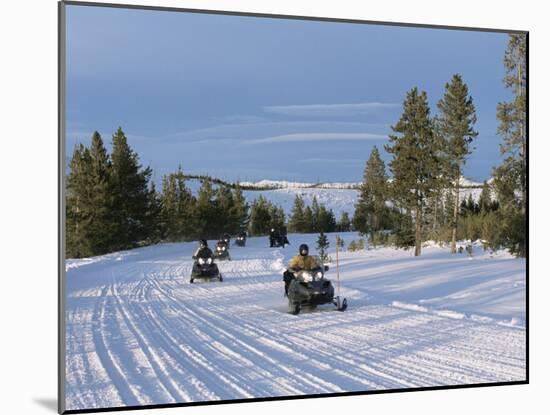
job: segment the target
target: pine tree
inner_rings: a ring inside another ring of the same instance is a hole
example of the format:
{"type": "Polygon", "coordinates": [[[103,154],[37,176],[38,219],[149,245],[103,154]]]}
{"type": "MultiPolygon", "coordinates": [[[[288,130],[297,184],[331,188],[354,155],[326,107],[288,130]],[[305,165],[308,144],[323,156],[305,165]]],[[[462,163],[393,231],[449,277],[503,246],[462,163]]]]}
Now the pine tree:
{"type": "Polygon", "coordinates": [[[491,195],[491,191],[487,181],[484,181],[481,193],[480,194],[478,203],[479,209],[481,213],[485,214],[491,211],[493,205],[491,195]]]}
{"type": "Polygon", "coordinates": [[[330,244],[326,235],[321,231],[318,238],[317,243],[317,249],[318,255],[320,259],[323,263],[326,263],[330,261],[330,257],[328,255],[328,249],[330,244]]]}
{"type": "Polygon", "coordinates": [[[100,134],[96,130],[92,136],[89,153],[90,157],[89,184],[89,196],[86,208],[90,215],[87,230],[92,252],[95,255],[103,254],[109,252],[115,226],[112,219],[113,209],[110,177],[111,173],[111,164],[100,134]]]}
{"type": "Polygon", "coordinates": [[[179,200],[176,178],[172,173],[171,175],[164,176],[162,180],[162,191],[160,199],[161,209],[160,215],[161,219],[160,223],[161,232],[163,239],[170,241],[175,241],[179,240],[180,232],[178,225],[178,198],[179,200]]]}
{"type": "Polygon", "coordinates": [[[478,134],[473,127],[476,122],[475,108],[467,86],[463,81],[460,75],[454,74],[450,83],[446,83],[444,97],[438,102],[439,116],[437,120],[437,131],[445,141],[445,161],[447,162],[449,177],[453,185],[455,200],[455,208],[452,225],[451,253],[456,254],[456,232],[457,228],[460,185],[460,179],[462,175],[462,170],[467,157],[472,151],[471,144],[478,134]]]}
{"type": "Polygon", "coordinates": [[[178,234],[178,240],[187,240],[196,236],[195,233],[194,210],[196,201],[192,194],[191,190],[187,186],[185,176],[180,165],[176,174],[175,175],[177,203],[176,204],[176,227],[178,234]]]}
{"type": "Polygon", "coordinates": [[[195,200],[190,190],[187,188],[185,176],[180,165],[177,172],[163,177],[163,188],[160,197],[160,212],[162,233],[165,239],[172,241],[180,241],[189,239],[195,236],[194,210],[195,200]]]}
{"type": "Polygon", "coordinates": [[[217,213],[214,218],[214,222],[213,226],[217,231],[220,237],[224,233],[231,233],[234,226],[232,222],[232,214],[234,207],[233,193],[229,187],[222,185],[215,190],[215,204],[217,213]]]}
{"type": "Polygon", "coordinates": [[[331,209],[327,210],[325,206],[321,203],[319,210],[317,224],[319,231],[328,232],[334,232],[336,229],[336,221],[334,213],[331,209]]]}
{"type": "Polygon", "coordinates": [[[337,230],[341,232],[347,232],[351,231],[351,222],[348,213],[344,211],[342,214],[340,219],[337,225],[337,230]]]}
{"type": "Polygon", "coordinates": [[[437,186],[441,171],[440,159],[438,155],[439,148],[436,144],[433,132],[433,124],[430,114],[427,96],[425,92],[419,94],[417,88],[413,88],[407,95],[403,105],[403,114],[392,130],[400,135],[389,135],[390,144],[385,146],[386,151],[394,156],[389,165],[394,177],[393,186],[397,200],[404,209],[413,213],[415,228],[414,232],[415,250],[415,256],[419,256],[421,251],[423,224],[423,216],[427,200],[433,188],[437,186]]]}
{"type": "Polygon", "coordinates": [[[320,207],[316,196],[313,197],[311,208],[312,216],[312,218],[311,229],[318,232],[322,230],[320,222],[320,207]]]}
{"type": "Polygon", "coordinates": [[[289,221],[289,231],[294,232],[300,233],[304,232],[305,227],[304,214],[305,204],[303,199],[298,193],[295,197],[294,203],[289,221]]]}
{"type": "Polygon", "coordinates": [[[444,224],[452,227],[454,219],[455,203],[454,192],[446,191],[445,194],[443,210],[444,216],[444,224]]]}
{"type": "Polygon", "coordinates": [[[69,258],[78,258],[93,255],[93,250],[88,237],[89,233],[87,227],[90,221],[90,214],[88,209],[90,182],[91,159],[88,148],[80,144],[75,147],[70,163],[70,168],[67,180],[66,213],[66,256],[69,258]]]}
{"type": "Polygon", "coordinates": [[[526,227],[527,181],[527,127],[526,123],[527,113],[527,69],[526,65],[527,39],[525,34],[511,34],[504,58],[504,64],[506,72],[504,83],[506,87],[511,90],[513,97],[510,102],[500,102],[497,107],[497,117],[499,121],[498,132],[503,138],[501,153],[507,156],[502,165],[495,169],[494,174],[496,191],[501,212],[504,242],[511,252],[519,256],[525,256],[527,252],[526,227]]]}
{"type": "Polygon", "coordinates": [[[387,211],[386,204],[388,196],[387,177],[384,163],[376,146],[374,146],[365,167],[363,181],[360,190],[358,201],[355,207],[355,214],[353,220],[355,228],[362,234],[373,233],[384,228],[386,224],[387,211]]]}
{"type": "MultiPolygon", "coordinates": [[[[249,210],[250,208],[245,198],[241,187],[239,183],[237,183],[233,195],[233,206],[230,212],[229,220],[231,224],[230,233],[235,234],[247,228],[250,219],[249,214],[249,210]]],[[[283,221],[284,223],[284,216],[283,221]]]]}
{"type": "Polygon", "coordinates": [[[310,206],[306,206],[304,209],[303,218],[303,224],[300,232],[305,233],[310,233],[314,231],[314,219],[313,212],[310,206]]]}
{"type": "Polygon", "coordinates": [[[146,238],[146,219],[149,196],[148,182],[151,176],[151,168],[142,169],[138,156],[129,146],[125,135],[120,126],[113,136],[112,166],[111,183],[112,187],[113,205],[112,215],[114,220],[114,227],[112,249],[117,250],[133,248],[146,238]]]}
{"type": "Polygon", "coordinates": [[[214,196],[214,190],[209,179],[204,179],[198,193],[197,200],[195,205],[193,218],[196,225],[196,236],[200,239],[210,239],[219,237],[218,220],[218,211],[214,196]]]}
{"type": "Polygon", "coordinates": [[[466,205],[466,209],[468,214],[473,215],[471,214],[476,214],[477,212],[478,207],[473,198],[473,197],[472,193],[470,193],[467,200],[466,205]]]}
{"type": "Polygon", "coordinates": [[[264,235],[268,234],[271,227],[271,222],[270,207],[267,201],[264,197],[260,195],[253,203],[251,209],[250,217],[249,230],[250,234],[255,235],[264,235]]]}
{"type": "Polygon", "coordinates": [[[527,154],[526,148],[527,144],[526,129],[526,108],[527,104],[526,97],[527,75],[526,60],[527,40],[525,34],[511,34],[504,59],[506,74],[504,80],[505,86],[510,89],[514,97],[511,102],[500,102],[497,107],[497,117],[500,122],[498,129],[499,134],[504,138],[501,147],[501,153],[509,155],[500,168],[508,170],[510,174],[515,175],[514,182],[517,188],[521,193],[521,208],[525,210],[527,180],[526,158],[527,154]]]}
{"type": "Polygon", "coordinates": [[[274,205],[269,202],[270,229],[280,229],[284,226],[285,222],[285,215],[284,210],[280,207],[274,205]]]}
{"type": "Polygon", "coordinates": [[[81,144],[76,148],[71,161],[67,185],[67,254],[76,257],[99,255],[109,252],[111,248],[114,226],[112,215],[112,201],[110,177],[111,164],[100,135],[97,131],[93,133],[90,148],[86,148],[81,144]]]}
{"type": "Polygon", "coordinates": [[[160,195],[157,193],[155,183],[152,181],[149,190],[148,205],[146,217],[147,238],[149,243],[155,244],[159,242],[163,239],[162,218],[162,205],[160,195]]]}

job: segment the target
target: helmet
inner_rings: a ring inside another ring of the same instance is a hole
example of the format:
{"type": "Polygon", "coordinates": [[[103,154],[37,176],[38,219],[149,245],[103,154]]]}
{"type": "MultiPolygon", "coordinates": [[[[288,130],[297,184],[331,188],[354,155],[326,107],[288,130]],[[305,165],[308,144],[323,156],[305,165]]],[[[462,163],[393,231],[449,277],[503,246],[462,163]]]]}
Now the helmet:
{"type": "Polygon", "coordinates": [[[299,252],[301,256],[307,256],[309,253],[309,248],[307,244],[301,244],[299,248],[299,252]]]}
{"type": "Polygon", "coordinates": [[[206,239],[202,239],[199,241],[200,247],[207,247],[208,245],[207,241],[206,239]]]}

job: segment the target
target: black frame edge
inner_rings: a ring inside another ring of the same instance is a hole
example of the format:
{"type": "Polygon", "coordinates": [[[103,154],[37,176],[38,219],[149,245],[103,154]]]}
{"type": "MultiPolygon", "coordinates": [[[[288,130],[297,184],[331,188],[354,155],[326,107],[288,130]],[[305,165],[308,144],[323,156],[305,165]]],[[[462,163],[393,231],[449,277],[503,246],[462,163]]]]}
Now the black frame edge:
{"type": "Polygon", "coordinates": [[[162,6],[154,6],[118,3],[112,3],[90,2],[74,0],[64,0],[63,3],[67,5],[95,7],[120,8],[138,10],[167,11],[165,12],[181,12],[203,14],[228,15],[247,17],[255,17],[281,19],[333,22],[334,23],[342,23],[365,24],[391,26],[408,27],[432,29],[440,29],[485,32],[504,33],[527,34],[527,30],[506,29],[445,25],[400,22],[380,21],[376,21],[346,18],[335,18],[319,16],[313,16],[293,15],[262,13],[251,12],[204,9],[162,6]]]}
{"type": "Polygon", "coordinates": [[[64,317],[65,313],[65,286],[64,282],[65,268],[64,264],[65,260],[65,199],[65,104],[65,81],[66,75],[65,71],[66,43],[66,3],[62,1],[58,3],[58,196],[58,314],[58,357],[57,410],[60,414],[66,412],[65,403],[65,378],[66,374],[65,355],[65,350],[66,334],[64,317]]]}

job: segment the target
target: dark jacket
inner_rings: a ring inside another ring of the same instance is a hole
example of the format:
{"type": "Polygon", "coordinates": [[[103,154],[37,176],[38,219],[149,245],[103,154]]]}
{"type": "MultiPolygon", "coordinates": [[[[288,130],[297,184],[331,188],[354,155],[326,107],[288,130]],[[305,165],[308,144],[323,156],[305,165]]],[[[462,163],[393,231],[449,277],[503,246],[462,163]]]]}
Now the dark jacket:
{"type": "Polygon", "coordinates": [[[205,259],[214,257],[213,256],[213,254],[209,247],[199,247],[196,251],[193,256],[193,259],[203,258],[205,259]]]}

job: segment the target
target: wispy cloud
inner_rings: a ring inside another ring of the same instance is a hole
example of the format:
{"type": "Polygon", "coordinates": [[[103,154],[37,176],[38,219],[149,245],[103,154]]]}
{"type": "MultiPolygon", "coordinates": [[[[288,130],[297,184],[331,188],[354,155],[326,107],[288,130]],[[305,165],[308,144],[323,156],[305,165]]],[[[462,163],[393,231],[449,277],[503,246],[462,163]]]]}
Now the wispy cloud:
{"type": "Polygon", "coordinates": [[[243,114],[245,115],[238,114],[233,115],[229,115],[221,117],[215,117],[214,119],[223,123],[227,123],[234,124],[232,123],[241,124],[247,124],[265,122],[266,118],[262,116],[243,114]]]}
{"type": "Polygon", "coordinates": [[[367,102],[366,103],[344,104],[323,104],[301,105],[273,106],[267,106],[263,108],[265,112],[276,114],[296,116],[324,116],[331,117],[350,116],[370,114],[376,111],[398,108],[401,105],[393,103],[367,102]]]}
{"type": "Polygon", "coordinates": [[[248,123],[237,123],[233,124],[229,123],[214,125],[208,127],[175,132],[170,134],[160,136],[156,138],[157,142],[175,140],[186,140],[186,142],[201,142],[205,140],[232,139],[243,141],[251,141],[261,137],[270,137],[288,134],[294,134],[307,133],[311,131],[323,131],[326,133],[349,134],[367,130],[371,130],[384,132],[389,130],[389,125],[382,123],[373,123],[342,121],[310,120],[308,121],[301,120],[297,121],[272,121],[248,123]]]}
{"type": "Polygon", "coordinates": [[[261,144],[276,143],[299,142],[324,141],[352,141],[375,140],[387,139],[387,135],[367,133],[298,133],[294,134],[287,134],[263,138],[244,141],[244,144],[261,144]]]}

